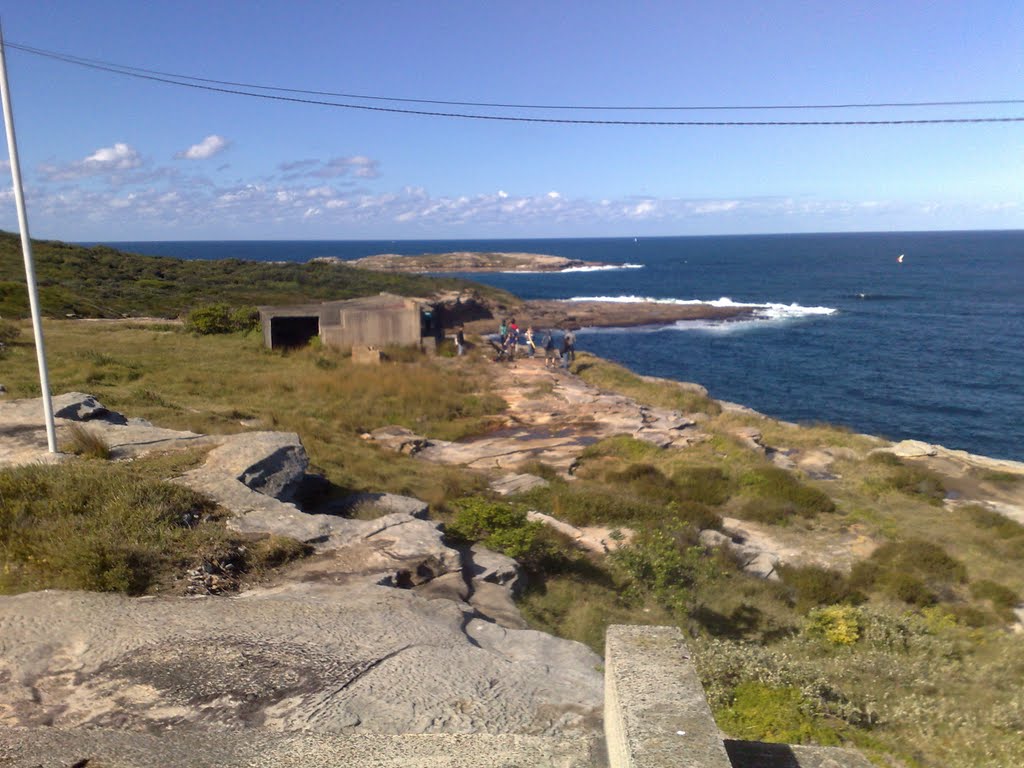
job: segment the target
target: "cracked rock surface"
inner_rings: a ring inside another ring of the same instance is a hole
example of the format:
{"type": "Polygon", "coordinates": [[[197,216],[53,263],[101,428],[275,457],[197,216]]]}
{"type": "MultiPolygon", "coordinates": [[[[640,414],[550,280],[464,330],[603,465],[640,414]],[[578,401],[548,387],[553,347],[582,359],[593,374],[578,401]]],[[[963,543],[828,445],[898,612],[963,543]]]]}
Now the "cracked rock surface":
{"type": "Polygon", "coordinates": [[[509,630],[481,620],[449,600],[426,600],[408,591],[360,585],[341,588],[315,584],[292,584],[278,589],[255,590],[233,598],[158,598],[141,600],[93,593],[50,591],[0,598],[0,726],[109,728],[153,732],[166,729],[203,731],[249,727],[334,734],[490,733],[545,736],[596,735],[602,701],[601,659],[582,645],[529,630],[509,630]]]}

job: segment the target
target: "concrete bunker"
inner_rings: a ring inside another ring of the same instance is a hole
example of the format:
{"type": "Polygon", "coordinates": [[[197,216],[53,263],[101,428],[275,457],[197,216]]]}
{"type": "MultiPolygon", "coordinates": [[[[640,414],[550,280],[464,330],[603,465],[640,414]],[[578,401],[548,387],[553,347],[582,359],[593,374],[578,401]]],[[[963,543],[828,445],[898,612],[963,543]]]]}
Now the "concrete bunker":
{"type": "Polygon", "coordinates": [[[351,350],[354,346],[381,347],[390,345],[415,346],[434,352],[443,336],[442,308],[429,301],[382,293],[376,296],[312,304],[258,307],[266,346],[275,349],[303,346],[318,334],[324,346],[344,351],[351,350]]]}

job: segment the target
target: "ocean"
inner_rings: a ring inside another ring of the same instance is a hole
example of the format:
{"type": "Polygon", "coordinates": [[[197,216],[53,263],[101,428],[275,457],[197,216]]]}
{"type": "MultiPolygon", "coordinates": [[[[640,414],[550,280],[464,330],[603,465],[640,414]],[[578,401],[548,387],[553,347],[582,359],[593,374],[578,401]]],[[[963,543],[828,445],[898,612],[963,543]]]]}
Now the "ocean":
{"type": "Polygon", "coordinates": [[[251,241],[115,242],[107,244],[132,252],[200,259],[236,258],[271,261],[306,261],[318,255],[349,259],[377,253],[413,254],[459,250],[537,252],[620,265],[617,269],[557,273],[466,275],[527,298],[697,301],[759,305],[754,317],[740,321],[623,329],[583,329],[576,346],[625,365],[640,373],[700,383],[716,398],[737,402],[777,418],[800,422],[827,422],[894,439],[916,439],[999,458],[1024,460],[1024,231],[873,233],[639,238],[391,241],[251,241]]]}

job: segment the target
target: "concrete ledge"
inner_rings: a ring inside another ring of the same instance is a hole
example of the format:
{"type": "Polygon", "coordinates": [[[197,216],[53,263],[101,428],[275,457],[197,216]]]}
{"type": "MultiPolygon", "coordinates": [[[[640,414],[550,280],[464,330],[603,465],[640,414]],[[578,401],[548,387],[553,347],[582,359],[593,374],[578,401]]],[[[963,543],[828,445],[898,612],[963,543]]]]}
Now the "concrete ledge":
{"type": "Polygon", "coordinates": [[[608,627],[606,639],[605,708],[605,730],[610,768],[733,768],[705,697],[703,689],[678,627],[616,626],[608,627]]]}

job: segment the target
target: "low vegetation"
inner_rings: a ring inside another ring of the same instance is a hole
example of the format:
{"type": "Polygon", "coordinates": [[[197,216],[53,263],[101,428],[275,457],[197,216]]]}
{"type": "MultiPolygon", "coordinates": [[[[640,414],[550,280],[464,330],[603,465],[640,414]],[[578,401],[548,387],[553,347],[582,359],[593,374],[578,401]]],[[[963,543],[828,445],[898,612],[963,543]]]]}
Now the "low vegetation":
{"type": "Polygon", "coordinates": [[[223,526],[222,513],[201,495],[165,480],[166,475],[187,468],[188,455],[137,460],[129,465],[93,459],[72,460],[59,465],[32,465],[0,470],[0,521],[0,594],[52,588],[121,592],[131,595],[182,589],[173,581],[191,568],[232,556],[239,575],[251,574],[283,564],[300,553],[303,545],[277,536],[248,542],[229,534],[223,526]]]}

